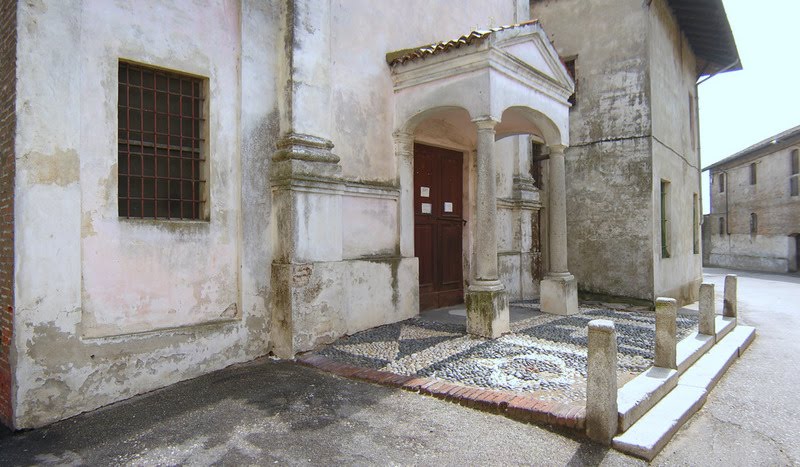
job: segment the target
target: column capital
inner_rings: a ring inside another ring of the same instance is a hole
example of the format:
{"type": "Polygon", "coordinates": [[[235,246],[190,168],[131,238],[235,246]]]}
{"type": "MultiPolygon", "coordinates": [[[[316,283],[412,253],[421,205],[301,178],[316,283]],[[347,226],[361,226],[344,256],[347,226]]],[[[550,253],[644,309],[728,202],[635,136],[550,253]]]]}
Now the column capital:
{"type": "Polygon", "coordinates": [[[549,149],[551,154],[559,154],[563,155],[565,151],[568,146],[560,144],[554,144],[556,145],[552,145],[548,146],[549,149]]]}
{"type": "Polygon", "coordinates": [[[494,130],[495,126],[501,121],[491,116],[482,116],[471,120],[477,126],[479,131],[482,130],[494,130]]]}

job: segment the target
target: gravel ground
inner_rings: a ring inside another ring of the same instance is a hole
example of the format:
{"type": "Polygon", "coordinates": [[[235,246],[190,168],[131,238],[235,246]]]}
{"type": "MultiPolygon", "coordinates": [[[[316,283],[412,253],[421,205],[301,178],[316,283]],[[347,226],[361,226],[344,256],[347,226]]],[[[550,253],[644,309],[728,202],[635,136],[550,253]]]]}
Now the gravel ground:
{"type": "MultiPolygon", "coordinates": [[[[339,362],[405,375],[433,377],[469,386],[531,393],[543,399],[568,402],[585,400],[587,347],[587,323],[594,319],[609,319],[615,323],[618,343],[618,375],[622,384],[652,365],[655,330],[655,316],[653,312],[634,311],[582,305],[578,314],[570,316],[551,315],[540,312],[536,301],[511,303],[515,311],[528,313],[530,317],[512,324],[512,332],[494,340],[477,338],[467,335],[463,324],[437,322],[416,318],[371,329],[341,339],[316,353],[339,362]]],[[[679,340],[696,329],[696,317],[680,315],[677,322],[679,340]]]]}

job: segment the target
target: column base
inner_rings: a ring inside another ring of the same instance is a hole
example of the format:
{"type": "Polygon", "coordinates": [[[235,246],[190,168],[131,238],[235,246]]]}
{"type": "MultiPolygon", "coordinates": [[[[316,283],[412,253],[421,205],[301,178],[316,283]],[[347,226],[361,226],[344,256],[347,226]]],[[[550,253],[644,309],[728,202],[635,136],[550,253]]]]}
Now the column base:
{"type": "Polygon", "coordinates": [[[493,287],[488,287],[484,285],[470,286],[466,296],[467,320],[467,332],[472,335],[487,338],[496,338],[510,331],[508,300],[507,294],[501,283],[493,287]]]}
{"type": "Polygon", "coordinates": [[[560,275],[547,276],[540,282],[540,295],[541,311],[552,314],[563,315],[571,315],[578,312],[577,285],[577,281],[574,276],[568,274],[560,275]]]}

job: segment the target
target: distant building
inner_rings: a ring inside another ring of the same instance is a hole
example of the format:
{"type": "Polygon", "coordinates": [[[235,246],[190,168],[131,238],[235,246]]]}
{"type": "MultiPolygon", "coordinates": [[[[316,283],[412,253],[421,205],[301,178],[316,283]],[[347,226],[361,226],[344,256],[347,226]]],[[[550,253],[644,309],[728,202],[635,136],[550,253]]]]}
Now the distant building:
{"type": "Polygon", "coordinates": [[[705,218],[703,227],[704,253],[704,265],[768,272],[797,272],[800,265],[800,195],[798,186],[800,175],[800,125],[758,143],[703,169],[709,172],[710,186],[711,211],[705,218]]]}

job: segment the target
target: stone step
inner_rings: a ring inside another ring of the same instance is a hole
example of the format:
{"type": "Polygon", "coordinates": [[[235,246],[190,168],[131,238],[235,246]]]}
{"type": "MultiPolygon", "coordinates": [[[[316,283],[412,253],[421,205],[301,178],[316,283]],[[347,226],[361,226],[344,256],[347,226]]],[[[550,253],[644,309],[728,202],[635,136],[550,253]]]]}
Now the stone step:
{"type": "Polygon", "coordinates": [[[755,336],[755,328],[748,326],[737,326],[735,330],[730,331],[727,336],[720,341],[696,363],[680,377],[678,385],[698,387],[710,392],[731,364],[740,356],[753,340],[755,336]]]}
{"type": "Polygon", "coordinates": [[[624,385],[619,391],[618,399],[619,425],[618,432],[624,432],[656,404],[662,398],[677,385],[679,375],[684,372],[715,344],[715,336],[701,334],[695,332],[679,342],[676,349],[677,371],[663,368],[652,367],[624,385]]]}
{"type": "Polygon", "coordinates": [[[682,374],[716,343],[716,336],[700,334],[695,332],[678,343],[676,350],[676,359],[678,366],[678,373],[682,374]]]}
{"type": "Polygon", "coordinates": [[[619,390],[617,398],[618,412],[618,431],[622,433],[637,421],[668,393],[677,386],[679,374],[677,370],[655,367],[650,368],[627,383],[619,390]]]}
{"type": "Polygon", "coordinates": [[[704,404],[707,394],[716,384],[727,369],[744,351],[752,342],[755,336],[755,328],[748,326],[738,326],[734,329],[731,324],[723,323],[728,329],[720,328],[727,335],[702,356],[678,378],[677,386],[665,396],[627,430],[613,439],[612,444],[616,449],[651,461],[669,441],[681,426],[704,404]]]}
{"type": "Polygon", "coordinates": [[[718,314],[715,319],[716,341],[718,342],[721,340],[730,332],[736,327],[736,318],[725,317],[718,314]]]}
{"type": "Polygon", "coordinates": [[[625,432],[615,437],[611,443],[614,448],[623,452],[651,461],[668,442],[681,426],[703,405],[706,399],[706,391],[695,387],[679,385],[668,394],[640,419],[625,432]]]}

